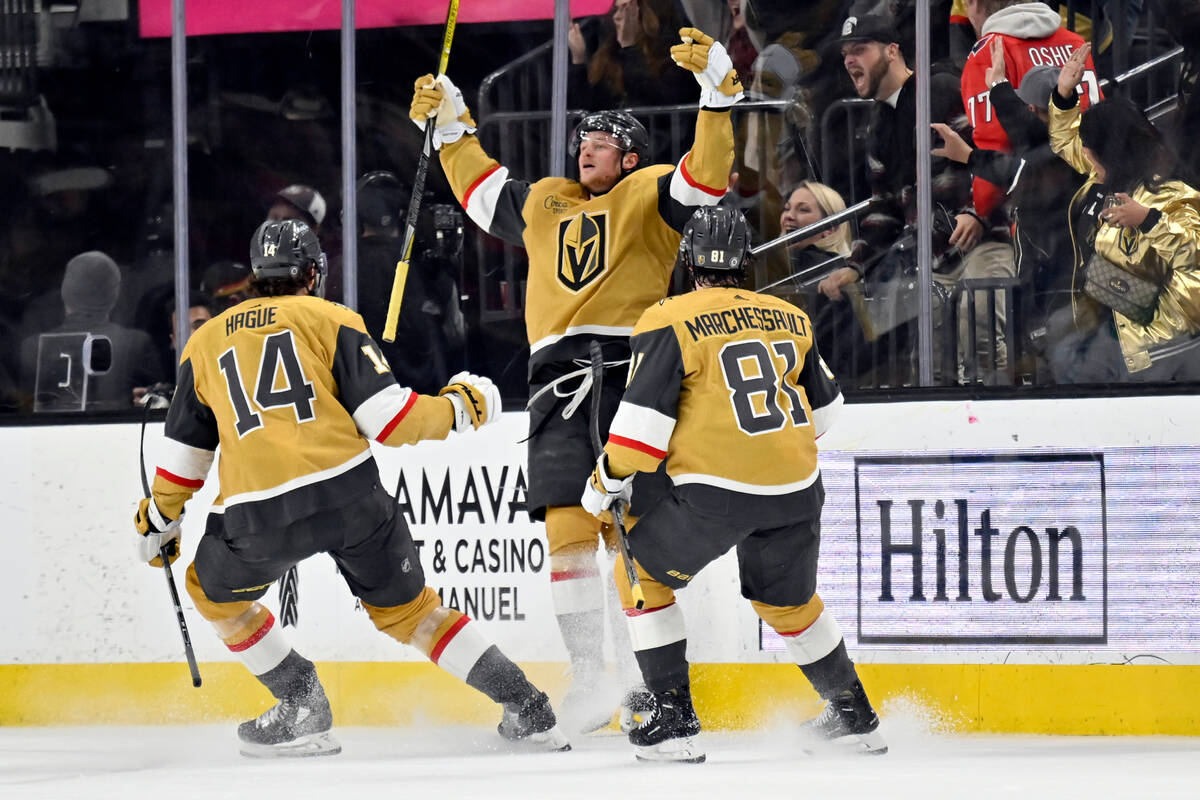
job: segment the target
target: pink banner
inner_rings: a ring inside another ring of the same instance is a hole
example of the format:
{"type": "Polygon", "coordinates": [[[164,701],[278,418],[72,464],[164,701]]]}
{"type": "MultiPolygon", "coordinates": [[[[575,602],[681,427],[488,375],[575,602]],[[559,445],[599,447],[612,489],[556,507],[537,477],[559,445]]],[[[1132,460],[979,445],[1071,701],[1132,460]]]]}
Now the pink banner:
{"type": "MultiPolygon", "coordinates": [[[[187,35],[298,31],[341,28],[341,0],[251,0],[234,4],[228,0],[186,0],[187,35]]],[[[370,28],[444,24],[448,6],[447,0],[356,0],[356,28],[370,28]]],[[[553,18],[555,0],[462,0],[457,23],[518,21],[553,18]]],[[[140,0],[140,34],[145,37],[166,37],[171,33],[172,0],[140,0]]],[[[570,0],[572,17],[603,14],[610,8],[612,0],[570,0]]]]}

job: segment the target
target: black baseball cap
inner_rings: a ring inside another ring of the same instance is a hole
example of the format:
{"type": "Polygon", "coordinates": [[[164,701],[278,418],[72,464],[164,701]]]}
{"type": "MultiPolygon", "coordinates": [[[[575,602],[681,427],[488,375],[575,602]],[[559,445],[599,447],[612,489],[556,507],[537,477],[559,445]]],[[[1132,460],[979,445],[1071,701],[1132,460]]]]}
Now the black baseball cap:
{"type": "Polygon", "coordinates": [[[886,44],[899,43],[900,37],[900,32],[895,20],[889,15],[883,14],[871,14],[873,15],[848,16],[843,23],[840,37],[834,41],[835,46],[840,47],[846,43],[871,41],[886,44]]]}

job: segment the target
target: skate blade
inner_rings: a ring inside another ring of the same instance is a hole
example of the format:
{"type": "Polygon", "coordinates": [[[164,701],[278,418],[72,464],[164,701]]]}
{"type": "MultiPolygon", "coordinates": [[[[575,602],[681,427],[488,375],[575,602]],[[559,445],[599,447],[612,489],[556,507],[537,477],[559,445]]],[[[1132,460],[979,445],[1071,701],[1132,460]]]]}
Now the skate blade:
{"type": "Polygon", "coordinates": [[[293,758],[336,755],[341,752],[341,744],[327,732],[301,737],[292,741],[274,745],[270,745],[241,741],[239,749],[240,755],[252,758],[293,758]]]}
{"type": "Polygon", "coordinates": [[[524,748],[550,752],[563,752],[571,750],[570,742],[557,725],[546,731],[534,733],[520,739],[510,741],[524,748]]]}
{"type": "Polygon", "coordinates": [[[706,759],[706,755],[693,736],[667,740],[657,745],[645,746],[634,745],[636,760],[647,762],[668,763],[703,763],[706,759]]]}
{"type": "Polygon", "coordinates": [[[862,755],[885,755],[888,751],[888,745],[877,728],[876,730],[863,734],[848,734],[831,740],[817,739],[810,736],[802,747],[803,752],[808,755],[816,755],[822,752],[852,753],[862,755]]]}

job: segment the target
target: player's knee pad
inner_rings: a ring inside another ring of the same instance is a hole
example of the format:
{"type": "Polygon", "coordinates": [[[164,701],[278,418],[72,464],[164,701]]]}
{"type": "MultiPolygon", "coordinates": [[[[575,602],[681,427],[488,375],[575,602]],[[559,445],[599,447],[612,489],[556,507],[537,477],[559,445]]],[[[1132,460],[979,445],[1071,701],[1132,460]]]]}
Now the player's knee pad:
{"type": "MultiPolygon", "coordinates": [[[[647,573],[635,559],[634,563],[640,585],[645,599],[644,610],[649,610],[671,605],[675,602],[675,593],[671,588],[661,583],[647,573]]],[[[618,554],[614,566],[614,578],[622,608],[628,611],[635,608],[635,602],[633,597],[632,588],[623,557],[618,554]]]]}
{"type": "Polygon", "coordinates": [[[435,633],[449,628],[462,616],[461,612],[442,607],[438,594],[427,585],[413,600],[397,606],[380,607],[362,603],[376,628],[402,643],[410,644],[422,650],[428,655],[436,640],[435,633]]]}
{"type": "Polygon", "coordinates": [[[751,600],[752,605],[756,613],[782,637],[794,662],[801,665],[814,663],[835,650],[842,639],[842,634],[834,616],[826,609],[819,595],[814,594],[808,603],[798,606],[774,606],[751,600]]]}
{"type": "MultiPolygon", "coordinates": [[[[185,589],[193,601],[197,612],[205,619],[213,623],[220,631],[222,626],[245,615],[246,611],[254,606],[265,609],[259,603],[251,601],[217,602],[209,599],[200,583],[194,563],[188,566],[185,577],[185,589]]],[[[222,633],[223,639],[226,634],[222,633]]]]}
{"type": "Polygon", "coordinates": [[[596,553],[599,547],[601,524],[599,520],[581,507],[555,506],[546,509],[546,534],[549,553],[552,559],[557,555],[568,555],[583,552],[596,553]]]}
{"type": "Polygon", "coordinates": [[[218,603],[208,599],[192,564],[186,572],[185,586],[199,613],[210,622],[226,646],[256,675],[264,674],[282,662],[291,649],[271,611],[257,601],[239,601],[218,603]]]}

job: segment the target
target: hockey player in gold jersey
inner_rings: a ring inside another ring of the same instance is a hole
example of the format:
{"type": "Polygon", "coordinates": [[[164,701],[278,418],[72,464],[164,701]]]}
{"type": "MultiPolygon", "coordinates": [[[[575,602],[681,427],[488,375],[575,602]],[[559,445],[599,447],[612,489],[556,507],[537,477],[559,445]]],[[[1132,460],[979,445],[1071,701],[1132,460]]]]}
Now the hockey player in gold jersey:
{"type": "Polygon", "coordinates": [[[633,330],[631,376],[602,453],[580,501],[593,515],[608,515],[613,501],[627,502],[635,474],[655,471],[664,460],[674,489],[639,518],[627,538],[645,597],[644,609],[636,611],[623,562],[614,569],[638,665],[655,702],[650,714],[628,734],[640,759],[702,762],[706,755],[696,739],[701,727],[691,700],[684,621],[673,592],[686,586],[703,567],[736,546],[742,591],[760,617],[786,640],[789,654],[828,704],[820,717],[805,724],[806,732],[816,738],[848,741],[866,753],[886,753],[876,717],[846,650],[839,627],[815,591],[823,495],[815,440],[828,428],[842,403],[839,385],[820,357],[807,314],[785,301],[739,288],[749,260],[749,229],[739,211],[727,208],[698,209],[683,231],[679,255],[693,277],[695,291],[651,305],[633,330]]]}
{"type": "Polygon", "coordinates": [[[349,587],[379,630],[424,652],[430,660],[503,706],[500,734],[547,749],[570,749],[546,697],[463,613],[442,606],[436,592],[427,585],[408,526],[381,484],[369,441],[394,446],[468,432],[498,418],[501,396],[489,379],[461,372],[434,398],[398,385],[358,313],[319,297],[326,261],[314,232],[301,220],[264,221],[251,240],[252,297],[228,310],[192,335],[182,353],[177,390],[167,417],[164,442],[149,498],[141,500],[135,520],[142,558],[161,567],[160,546],[177,558],[184,505],[203,484],[220,445],[219,489],[185,582],[198,612],[212,624],[226,645],[279,701],[272,709],[239,727],[242,754],[259,757],[326,755],[341,751],[331,734],[331,709],[313,664],[291,648],[271,612],[257,601],[290,566],[318,552],[329,552],[349,587]]]}
{"type": "Polygon", "coordinates": [[[649,133],[631,114],[604,110],[584,117],[570,139],[571,154],[577,157],[579,179],[548,177],[532,183],[512,178],[506,168],[487,155],[474,135],[475,126],[459,91],[445,76],[423,76],[416,81],[410,115],[420,127],[433,120],[435,145],[452,189],[470,217],[483,231],[525,248],[529,259],[525,318],[529,345],[530,416],[528,505],[533,519],[545,519],[551,568],[551,591],[557,618],[570,659],[573,678],[562,713],[583,732],[609,723],[616,702],[605,705],[603,683],[603,585],[596,558],[601,538],[611,543],[610,533],[578,505],[578,488],[593,466],[587,406],[577,412],[590,387],[589,347],[592,340],[600,342],[607,367],[600,415],[602,432],[606,432],[623,388],[629,351],[628,337],[641,310],[667,294],[681,229],[696,206],[715,205],[724,194],[734,156],[730,109],[742,96],[742,87],[725,48],[697,29],[684,28],[670,54],[678,66],[693,72],[702,90],[693,146],[675,165],[646,165],[649,133]]]}

